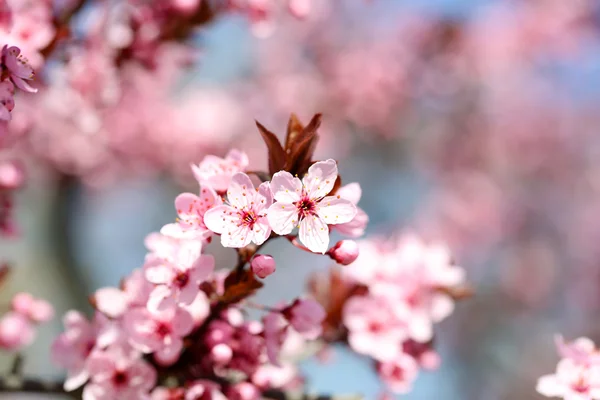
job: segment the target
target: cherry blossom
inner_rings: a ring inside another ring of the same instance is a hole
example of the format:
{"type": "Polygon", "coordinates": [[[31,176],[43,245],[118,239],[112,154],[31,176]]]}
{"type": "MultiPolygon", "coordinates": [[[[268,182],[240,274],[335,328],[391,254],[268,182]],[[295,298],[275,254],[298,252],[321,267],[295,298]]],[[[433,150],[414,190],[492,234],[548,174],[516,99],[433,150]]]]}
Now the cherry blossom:
{"type": "Polygon", "coordinates": [[[402,394],[410,391],[413,383],[417,376],[418,372],[418,366],[414,359],[410,356],[405,354],[401,354],[391,361],[380,363],[377,367],[378,374],[389,389],[395,393],[402,394]]]}
{"type": "Polygon", "coordinates": [[[284,171],[274,174],[271,182],[271,186],[276,202],[269,208],[267,216],[270,224],[274,232],[280,235],[290,234],[296,226],[300,227],[299,236],[302,243],[311,251],[324,254],[327,250],[329,243],[329,230],[328,225],[346,223],[351,221],[357,213],[356,207],[349,201],[338,196],[325,197],[333,188],[338,175],[337,163],[332,159],[325,161],[317,162],[310,167],[306,176],[301,180],[284,171]]]}
{"type": "Polygon", "coordinates": [[[196,238],[205,239],[209,238],[212,233],[206,225],[204,221],[204,216],[208,211],[222,203],[221,199],[212,188],[208,186],[203,186],[199,196],[189,193],[180,194],[175,201],[175,207],[179,217],[176,223],[166,225],[161,229],[161,233],[165,235],[177,238],[196,238]]]}
{"type": "Polygon", "coordinates": [[[65,327],[66,331],[56,338],[52,346],[52,357],[55,364],[67,369],[68,377],[64,384],[65,390],[70,391],[75,390],[86,382],[89,377],[88,362],[88,358],[93,351],[99,349],[103,349],[116,342],[119,336],[119,330],[101,314],[97,314],[91,323],[81,314],[75,311],[69,311],[63,318],[63,323],[65,327]]]}
{"type": "Polygon", "coordinates": [[[175,362],[178,358],[179,354],[183,347],[183,338],[193,330],[194,322],[192,316],[185,310],[181,308],[172,309],[159,313],[152,313],[143,308],[137,308],[128,311],[124,317],[124,321],[125,329],[129,336],[129,340],[136,348],[145,353],[154,353],[155,358],[163,365],[169,365],[175,362]]]}
{"type": "Polygon", "coordinates": [[[26,58],[25,59],[21,53],[21,51],[18,47],[5,45],[2,49],[1,56],[2,65],[6,68],[2,72],[7,74],[13,83],[21,90],[32,93],[37,92],[37,89],[30,86],[26,81],[33,79],[34,75],[33,69],[26,58]]]}
{"type": "Polygon", "coordinates": [[[248,176],[243,173],[236,173],[231,179],[227,192],[228,205],[217,206],[207,211],[204,217],[204,222],[210,230],[221,235],[221,242],[224,247],[233,247],[238,248],[243,247],[252,242],[258,245],[263,244],[270,235],[271,231],[266,215],[267,209],[272,205],[272,195],[268,183],[263,183],[256,189],[248,176]]]}
{"type": "Polygon", "coordinates": [[[187,305],[191,304],[197,297],[199,290],[199,284],[207,279],[213,271],[215,264],[214,257],[200,254],[200,247],[195,243],[186,243],[181,246],[173,260],[161,259],[154,259],[147,262],[144,268],[146,278],[151,282],[157,285],[150,295],[147,307],[151,310],[165,310],[173,307],[180,303],[187,305]]]}
{"type": "Polygon", "coordinates": [[[407,324],[410,313],[407,306],[401,303],[397,304],[392,304],[383,298],[371,296],[354,296],[347,301],[344,307],[343,314],[344,325],[349,329],[348,342],[352,349],[359,353],[368,355],[379,361],[390,361],[399,355],[402,351],[402,341],[408,337],[407,324]]]}
{"type": "Polygon", "coordinates": [[[90,357],[88,367],[90,382],[84,387],[83,398],[92,400],[109,399],[113,400],[124,399],[140,400],[148,398],[149,392],[155,384],[157,376],[156,372],[150,364],[127,351],[117,348],[111,348],[106,351],[93,353],[90,357]]]}
{"type": "Polygon", "coordinates": [[[241,151],[233,149],[223,159],[212,155],[206,156],[199,165],[192,165],[192,169],[195,177],[198,182],[202,187],[206,186],[211,188],[220,193],[225,193],[230,185],[231,179],[236,173],[245,171],[249,163],[247,155],[241,151]]]}
{"type": "Polygon", "coordinates": [[[589,366],[581,365],[570,359],[563,359],[558,364],[555,374],[542,376],[538,381],[536,389],[539,393],[547,397],[560,397],[566,399],[579,399],[583,400],[600,399],[600,365],[589,366]]]}
{"type": "Polygon", "coordinates": [[[126,310],[138,306],[145,307],[149,298],[151,292],[154,288],[152,284],[145,279],[144,273],[141,269],[137,269],[132,272],[130,276],[123,280],[122,289],[110,287],[102,288],[96,291],[93,297],[96,308],[107,316],[114,318],[122,317],[126,310]]]}

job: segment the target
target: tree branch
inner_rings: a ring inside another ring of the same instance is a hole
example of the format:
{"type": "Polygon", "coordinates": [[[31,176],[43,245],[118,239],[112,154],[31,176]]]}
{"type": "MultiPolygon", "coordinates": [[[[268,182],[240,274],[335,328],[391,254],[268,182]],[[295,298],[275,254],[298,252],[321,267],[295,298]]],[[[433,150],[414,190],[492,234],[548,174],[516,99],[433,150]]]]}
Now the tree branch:
{"type": "MultiPolygon", "coordinates": [[[[74,399],[81,399],[81,390],[70,392],[65,391],[61,382],[55,381],[48,381],[33,379],[26,379],[13,375],[0,378],[0,393],[19,393],[52,394],[59,394],[68,396],[74,399]]],[[[275,400],[361,400],[363,396],[355,395],[324,395],[283,392],[278,390],[268,390],[263,393],[264,399],[275,400]]]]}

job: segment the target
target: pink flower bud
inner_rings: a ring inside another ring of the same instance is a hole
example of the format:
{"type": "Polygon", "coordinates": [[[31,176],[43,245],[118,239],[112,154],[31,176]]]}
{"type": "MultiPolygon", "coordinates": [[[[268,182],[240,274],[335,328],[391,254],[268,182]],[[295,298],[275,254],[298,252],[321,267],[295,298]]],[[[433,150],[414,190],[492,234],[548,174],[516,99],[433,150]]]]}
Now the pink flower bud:
{"type": "Polygon", "coordinates": [[[231,347],[223,343],[221,343],[213,347],[211,351],[211,356],[215,363],[220,365],[224,365],[228,363],[232,359],[233,353],[231,347]]]}
{"type": "Polygon", "coordinates": [[[0,163],[0,188],[13,190],[21,187],[25,179],[23,169],[13,162],[7,161],[0,163]]]}
{"type": "Polygon", "coordinates": [[[276,268],[275,260],[269,255],[257,255],[252,259],[251,264],[252,271],[259,277],[264,279],[271,274],[275,272],[276,268]]]}
{"type": "Polygon", "coordinates": [[[0,319],[0,349],[12,351],[18,350],[30,344],[33,340],[35,332],[32,325],[27,318],[27,317],[17,312],[9,312],[0,319]]]}
{"type": "Polygon", "coordinates": [[[338,263],[342,265],[348,265],[354,262],[358,258],[359,254],[359,246],[355,241],[351,240],[342,240],[337,242],[335,246],[330,249],[327,254],[334,260],[338,263]]]}
{"type": "Polygon", "coordinates": [[[233,400],[257,400],[261,397],[260,392],[256,386],[248,382],[240,382],[231,387],[227,392],[227,398],[233,400]]]}

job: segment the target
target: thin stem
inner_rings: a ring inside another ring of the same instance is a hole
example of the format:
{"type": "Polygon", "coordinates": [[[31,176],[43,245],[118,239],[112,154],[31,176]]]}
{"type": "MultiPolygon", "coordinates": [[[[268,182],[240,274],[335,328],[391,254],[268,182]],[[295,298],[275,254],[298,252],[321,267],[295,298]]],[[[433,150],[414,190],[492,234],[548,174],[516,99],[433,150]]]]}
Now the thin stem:
{"type": "Polygon", "coordinates": [[[296,235],[286,235],[285,238],[296,247],[301,250],[308,252],[312,254],[316,254],[310,250],[306,247],[300,243],[296,235]]]}
{"type": "Polygon", "coordinates": [[[22,376],[24,358],[23,358],[22,354],[18,353],[17,352],[14,359],[11,367],[10,374],[13,376],[18,376],[18,377],[22,376]]]}

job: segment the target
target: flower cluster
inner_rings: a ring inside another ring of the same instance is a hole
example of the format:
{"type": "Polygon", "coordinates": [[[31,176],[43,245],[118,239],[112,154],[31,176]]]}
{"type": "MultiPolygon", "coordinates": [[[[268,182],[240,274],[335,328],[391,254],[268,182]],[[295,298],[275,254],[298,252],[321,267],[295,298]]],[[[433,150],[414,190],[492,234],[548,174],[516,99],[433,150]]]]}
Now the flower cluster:
{"type": "Polygon", "coordinates": [[[312,284],[313,291],[328,311],[326,334],[331,337],[345,337],[351,349],[372,358],[376,363],[377,372],[388,389],[396,393],[405,393],[409,391],[420,367],[433,370],[439,363],[439,358],[432,347],[434,324],[449,316],[453,311],[455,294],[464,284],[464,270],[452,264],[448,250],[440,244],[428,245],[415,235],[406,234],[394,240],[366,240],[359,243],[361,251],[357,260],[342,271],[341,275],[332,275],[327,284],[322,277],[316,277],[312,284]]]}
{"type": "MultiPolygon", "coordinates": [[[[183,193],[174,200],[178,219],[145,238],[147,253],[142,265],[123,279],[119,287],[99,288],[90,299],[95,311],[91,320],[74,310],[63,316],[64,332],[55,339],[52,348],[53,361],[68,372],[63,389],[68,392],[81,391],[85,400],[258,399],[267,393],[302,389],[303,381],[294,363],[304,356],[309,342],[319,340],[324,344],[343,341],[354,351],[374,358],[379,375],[391,391],[407,392],[420,366],[433,369],[440,361],[432,348],[433,324],[451,314],[453,306],[452,290],[464,281],[463,271],[451,264],[447,250],[441,246],[428,246],[412,235],[393,242],[342,240],[329,247],[331,230],[355,239],[363,234],[368,218],[357,206],[361,193],[358,183],[342,186],[335,160],[313,161],[319,119],[318,115],[306,126],[291,123],[284,146],[259,123],[259,129],[269,149],[269,171],[247,171],[248,156],[234,149],[224,158],[209,156],[191,168],[200,186],[199,194],[183,193]],[[258,253],[263,244],[280,236],[301,250],[329,256],[345,269],[336,284],[324,292],[312,288],[312,295],[300,295],[291,301],[267,307],[249,300],[276,270],[274,257],[258,253]],[[231,269],[221,268],[214,256],[206,253],[206,246],[218,234],[222,245],[236,250],[239,262],[231,269]],[[247,319],[248,307],[265,312],[261,319],[247,319]]],[[[0,345],[16,350],[32,340],[31,324],[47,320],[53,312],[48,304],[21,294],[13,302],[13,309],[0,323],[0,345]]]]}
{"type": "MultiPolygon", "coordinates": [[[[320,338],[326,313],[320,303],[307,297],[300,297],[290,303],[272,307],[256,306],[268,313],[260,322],[244,319],[243,308],[254,306],[246,300],[264,284],[255,277],[265,278],[276,270],[273,257],[257,253],[259,246],[280,234],[303,250],[329,255],[347,265],[359,255],[356,243],[346,240],[329,249],[330,227],[350,223],[349,236],[358,236],[367,224],[364,215],[356,222],[359,185],[350,186],[350,200],[337,194],[338,170],[335,160],[309,162],[302,179],[293,176],[287,166],[256,185],[245,171],[249,159],[243,152],[232,151],[223,159],[211,155],[192,168],[201,188],[199,195],[184,193],[175,198],[177,221],[148,236],[145,242],[148,250],[143,265],[124,280],[119,288],[109,287],[100,289],[91,297],[96,313],[91,322],[78,312],[70,311],[64,318],[65,332],[58,337],[53,346],[53,359],[69,372],[64,389],[74,390],[83,386],[84,399],[142,399],[149,395],[157,399],[179,396],[202,399],[207,392],[213,398],[257,399],[263,391],[295,387],[302,382],[290,361],[290,341],[296,341],[296,356],[304,342],[320,338]],[[205,247],[217,233],[223,246],[237,249],[240,262],[233,271],[217,270],[215,257],[205,253],[205,247]],[[291,234],[297,226],[299,230],[298,236],[291,234]]],[[[267,177],[266,172],[256,176],[267,177]]]]}
{"type": "Polygon", "coordinates": [[[0,350],[11,351],[18,351],[32,343],[35,338],[35,326],[48,321],[53,318],[54,312],[53,307],[45,300],[35,298],[27,293],[19,293],[13,297],[11,304],[11,310],[0,318],[0,350]]]}
{"type": "Polygon", "coordinates": [[[554,374],[542,376],[538,381],[537,386],[537,392],[547,397],[554,397],[566,399],[589,400],[600,399],[600,352],[589,338],[581,337],[569,343],[564,342],[563,338],[559,336],[556,340],[558,351],[561,357],[554,374]]]}

